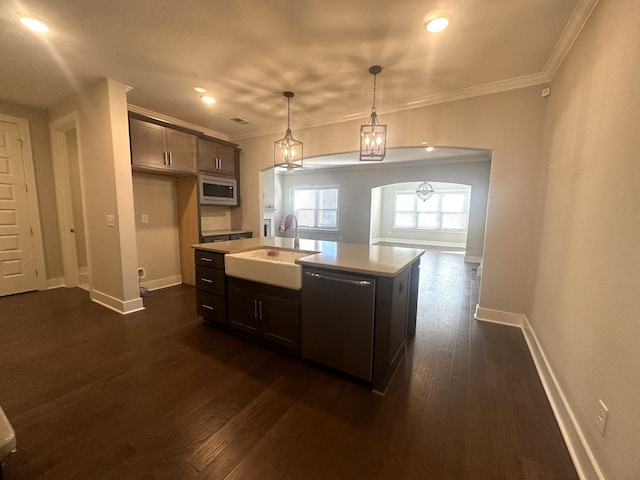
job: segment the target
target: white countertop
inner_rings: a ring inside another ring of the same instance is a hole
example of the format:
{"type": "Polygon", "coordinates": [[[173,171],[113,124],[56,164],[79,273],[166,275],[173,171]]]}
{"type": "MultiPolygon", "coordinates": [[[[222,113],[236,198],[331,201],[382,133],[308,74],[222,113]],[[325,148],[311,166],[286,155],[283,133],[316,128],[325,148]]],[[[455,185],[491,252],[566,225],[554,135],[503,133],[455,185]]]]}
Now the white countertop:
{"type": "Polygon", "coordinates": [[[277,248],[298,251],[309,252],[308,256],[300,258],[295,262],[301,265],[342,271],[393,277],[417,260],[423,254],[425,250],[411,248],[360,244],[354,244],[300,239],[300,248],[294,248],[294,239],[279,237],[260,237],[254,238],[193,245],[194,248],[202,249],[222,253],[235,253],[260,248],[277,248]]]}

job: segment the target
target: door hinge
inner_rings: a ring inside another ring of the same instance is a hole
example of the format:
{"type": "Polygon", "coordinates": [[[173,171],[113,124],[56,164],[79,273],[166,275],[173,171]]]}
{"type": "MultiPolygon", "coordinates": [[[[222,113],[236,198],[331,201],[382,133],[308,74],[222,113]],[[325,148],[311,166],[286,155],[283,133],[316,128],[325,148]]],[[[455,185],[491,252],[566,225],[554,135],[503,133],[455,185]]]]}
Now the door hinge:
{"type": "Polygon", "coordinates": [[[25,183],[25,191],[28,192],[29,192],[28,184],[27,186],[25,183]]]}
{"type": "Polygon", "coordinates": [[[36,277],[38,277],[38,271],[36,268],[35,273],[36,277]]]}
{"type": "Polygon", "coordinates": [[[31,235],[33,236],[34,232],[33,233],[33,228],[30,228],[31,235]]]}

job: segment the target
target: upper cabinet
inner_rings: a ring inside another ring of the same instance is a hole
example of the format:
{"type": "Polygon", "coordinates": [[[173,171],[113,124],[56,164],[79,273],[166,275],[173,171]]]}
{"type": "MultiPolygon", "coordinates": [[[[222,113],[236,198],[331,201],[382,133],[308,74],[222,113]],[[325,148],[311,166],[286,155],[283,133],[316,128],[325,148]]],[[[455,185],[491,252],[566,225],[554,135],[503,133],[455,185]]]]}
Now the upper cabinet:
{"type": "Polygon", "coordinates": [[[197,149],[198,169],[221,175],[232,177],[237,177],[236,164],[236,149],[232,146],[202,138],[198,138],[197,145],[197,149]]]}
{"type": "Polygon", "coordinates": [[[139,168],[178,174],[197,174],[196,149],[196,139],[195,135],[134,118],[130,118],[130,137],[132,161],[132,165],[139,168]]]}

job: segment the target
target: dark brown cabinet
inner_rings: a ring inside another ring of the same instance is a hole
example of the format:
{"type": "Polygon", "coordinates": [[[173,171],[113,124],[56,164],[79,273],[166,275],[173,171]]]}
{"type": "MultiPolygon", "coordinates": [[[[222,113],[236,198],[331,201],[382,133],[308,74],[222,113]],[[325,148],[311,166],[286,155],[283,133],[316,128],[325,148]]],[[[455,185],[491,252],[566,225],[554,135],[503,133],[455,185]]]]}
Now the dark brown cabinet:
{"type": "Polygon", "coordinates": [[[229,326],[243,332],[255,336],[272,344],[276,344],[297,352],[300,352],[300,309],[301,302],[300,291],[285,289],[229,277],[227,292],[229,326]]]}
{"type": "Polygon", "coordinates": [[[198,169],[224,176],[237,177],[236,160],[236,151],[234,147],[202,138],[199,138],[197,144],[197,151],[198,169]]]}
{"type": "Polygon", "coordinates": [[[135,167],[168,173],[196,174],[196,136],[191,134],[135,118],[130,118],[130,140],[132,164],[135,167]]]}
{"type": "Polygon", "coordinates": [[[224,271],[224,255],[220,253],[212,252],[204,250],[195,250],[196,277],[196,290],[197,311],[207,323],[226,324],[226,279],[224,271]]]}
{"type": "Polygon", "coordinates": [[[202,243],[213,243],[225,241],[252,238],[252,232],[249,231],[245,232],[230,234],[208,235],[204,235],[202,239],[202,243]]]}

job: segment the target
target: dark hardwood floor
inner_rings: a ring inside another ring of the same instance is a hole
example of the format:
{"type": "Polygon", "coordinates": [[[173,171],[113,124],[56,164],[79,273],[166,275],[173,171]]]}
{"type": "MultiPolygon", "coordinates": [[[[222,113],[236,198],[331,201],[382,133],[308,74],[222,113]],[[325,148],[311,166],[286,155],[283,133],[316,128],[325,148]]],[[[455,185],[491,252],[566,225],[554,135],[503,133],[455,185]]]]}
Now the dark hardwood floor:
{"type": "Polygon", "coordinates": [[[576,474],[519,329],[473,321],[478,283],[470,264],[464,264],[460,254],[429,250],[422,259],[417,334],[385,397],[376,395],[362,386],[289,357],[203,325],[195,311],[194,288],[173,286],[144,299],[146,310],[123,317],[90,301],[85,290],[61,289],[0,298],[0,403],[16,431],[18,452],[6,460],[4,480],[71,479],[576,479],[576,474]]]}

